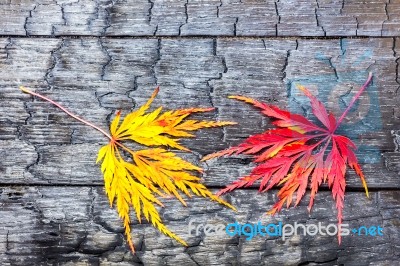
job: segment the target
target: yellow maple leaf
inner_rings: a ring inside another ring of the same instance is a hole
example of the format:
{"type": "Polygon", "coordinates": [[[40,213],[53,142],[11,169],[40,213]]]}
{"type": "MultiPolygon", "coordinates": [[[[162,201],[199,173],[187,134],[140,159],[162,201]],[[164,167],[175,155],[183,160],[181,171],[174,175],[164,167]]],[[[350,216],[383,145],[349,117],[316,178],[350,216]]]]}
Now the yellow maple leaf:
{"type": "Polygon", "coordinates": [[[164,196],[174,196],[186,207],[186,203],[179,191],[191,198],[191,192],[198,196],[206,197],[234,209],[231,205],[210,192],[203,184],[199,183],[200,178],[195,175],[196,172],[202,172],[202,169],[179,157],[174,153],[161,147],[168,147],[186,151],[190,150],[179,144],[179,138],[191,137],[195,136],[189,132],[203,128],[216,127],[237,124],[233,122],[224,122],[185,120],[186,117],[193,113],[210,111],[214,108],[194,108],[174,110],[161,113],[162,107],[150,112],[146,112],[159,91],[158,87],[147,102],[137,110],[127,114],[121,123],[121,112],[117,113],[110,126],[110,134],[81,118],[71,113],[62,106],[46,97],[21,87],[24,92],[41,98],[52,103],[71,116],[101,132],[110,139],[110,142],[99,150],[97,163],[101,162],[101,170],[104,176],[105,189],[111,207],[115,203],[119,215],[123,222],[127,241],[133,253],[134,251],[133,241],[131,235],[129,210],[133,208],[140,223],[143,216],[164,234],[174,239],[183,245],[187,245],[185,241],[172,232],[163,223],[155,205],[164,206],[155,195],[164,196]],[[152,146],[153,148],[135,151],[121,143],[128,140],[134,141],[145,146],[152,146]],[[119,150],[124,150],[128,156],[123,156],[119,150]]]}

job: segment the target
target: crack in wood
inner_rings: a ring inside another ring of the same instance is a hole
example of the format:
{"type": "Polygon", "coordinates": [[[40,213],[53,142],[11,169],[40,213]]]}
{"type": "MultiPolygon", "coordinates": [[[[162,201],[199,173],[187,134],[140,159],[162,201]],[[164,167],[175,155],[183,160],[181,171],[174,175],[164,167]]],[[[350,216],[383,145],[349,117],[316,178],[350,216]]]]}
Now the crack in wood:
{"type": "MultiPolygon", "coordinates": [[[[56,2],[56,6],[57,4],[60,8],[61,13],[61,17],[64,23],[64,26],[67,26],[67,20],[65,16],[64,3],[63,4],[59,4],[57,0],[56,2]]],[[[53,27],[55,27],[54,24],[53,27]]]]}
{"type": "Polygon", "coordinates": [[[185,19],[185,23],[184,23],[179,26],[178,35],[179,36],[183,35],[181,33],[182,27],[188,23],[189,16],[188,12],[188,8],[189,0],[186,0],[185,4],[184,5],[185,19]]]}
{"type": "Polygon", "coordinates": [[[381,36],[383,36],[383,30],[385,22],[386,22],[390,20],[388,10],[388,4],[390,4],[390,0],[387,1],[389,2],[386,2],[384,7],[386,18],[382,23],[381,32],[381,36]]]}
{"type": "Polygon", "coordinates": [[[274,2],[276,15],[278,16],[278,21],[275,25],[275,36],[278,36],[278,23],[279,25],[281,21],[281,17],[279,13],[278,4],[281,1],[279,0],[274,2]]]}
{"type": "Polygon", "coordinates": [[[91,16],[89,16],[87,26],[88,24],[88,30],[91,32],[93,32],[92,27],[94,25],[92,25],[95,20],[100,18],[100,5],[98,1],[99,0],[95,0],[94,3],[95,3],[94,14],[91,16]]]}
{"type": "Polygon", "coordinates": [[[239,19],[238,17],[237,17],[234,23],[233,28],[234,26],[233,32],[233,36],[237,36],[237,26],[239,19]]]}
{"type": "Polygon", "coordinates": [[[320,23],[319,20],[318,11],[320,7],[319,8],[319,4],[318,0],[315,0],[316,4],[315,13],[315,17],[317,25],[317,27],[320,27],[323,31],[324,32],[324,36],[328,35],[326,34],[326,30],[324,28],[320,23]]]}
{"type": "Polygon", "coordinates": [[[397,38],[393,38],[393,45],[392,49],[394,54],[396,65],[396,75],[395,80],[396,78],[396,83],[399,85],[397,89],[396,90],[396,94],[398,94],[400,90],[400,79],[399,75],[400,69],[399,67],[400,63],[400,56],[397,55],[397,53],[396,49],[398,49],[397,46],[397,40],[400,40],[397,38]]]}
{"type": "Polygon", "coordinates": [[[7,230],[6,237],[6,244],[5,251],[6,255],[10,250],[9,241],[9,230],[7,230]]]}
{"type": "Polygon", "coordinates": [[[220,5],[217,6],[217,18],[219,18],[219,16],[220,8],[221,8],[223,4],[222,0],[220,0],[220,5]]]}
{"type": "Polygon", "coordinates": [[[150,3],[150,7],[148,11],[148,21],[150,25],[152,18],[152,10],[154,6],[154,2],[150,0],[147,1],[150,3]]]}
{"type": "Polygon", "coordinates": [[[159,62],[160,62],[161,58],[162,40],[161,38],[158,38],[157,47],[157,54],[156,58],[154,62],[151,66],[151,72],[153,76],[156,86],[160,84],[158,84],[158,79],[156,73],[156,67],[159,62]]]}
{"type": "Polygon", "coordinates": [[[51,64],[49,68],[47,70],[44,77],[44,81],[45,81],[48,87],[48,89],[52,89],[53,87],[52,81],[50,79],[54,76],[52,76],[53,74],[52,73],[56,66],[58,61],[57,54],[63,47],[65,44],[65,39],[62,38],[58,47],[57,47],[53,50],[50,52],[51,64]]]}
{"type": "Polygon", "coordinates": [[[36,7],[37,9],[37,5],[35,4],[32,10],[29,11],[29,15],[26,17],[23,27],[25,31],[25,35],[28,36],[29,36],[29,33],[27,27],[28,19],[31,18],[32,18],[32,12],[35,11],[36,7]]]}
{"type": "Polygon", "coordinates": [[[11,45],[13,45],[12,38],[10,37],[6,39],[8,40],[6,41],[8,41],[4,47],[4,49],[6,53],[6,61],[8,61],[10,55],[10,51],[9,50],[11,45]]]}
{"type": "Polygon", "coordinates": [[[109,6],[105,7],[104,12],[105,10],[105,25],[101,33],[101,36],[106,36],[107,32],[108,29],[112,26],[111,19],[112,10],[114,7],[114,0],[111,0],[111,6],[109,6]]]}
{"type": "MultiPolygon", "coordinates": [[[[222,27],[227,27],[231,18],[224,10],[241,10],[240,14],[234,15],[241,23],[237,35],[247,35],[249,31],[258,32],[254,35],[260,37],[265,35],[265,28],[269,29],[267,35],[276,36],[297,36],[311,37],[315,35],[327,35],[334,37],[341,35],[346,36],[368,35],[379,36],[398,36],[399,23],[396,17],[399,4],[394,2],[384,1],[373,3],[369,1],[358,5],[343,0],[327,3],[317,0],[299,5],[294,2],[267,1],[266,4],[235,1],[210,0],[193,3],[193,21],[184,32],[198,37],[202,33],[209,31],[209,35],[218,36],[226,35],[233,36],[234,32],[227,30],[218,30],[222,27]],[[207,23],[202,23],[206,17],[213,18],[207,23]],[[211,14],[201,13],[203,7],[211,14]],[[369,18],[372,23],[365,23],[369,18]],[[296,25],[297,20],[302,27],[296,25]],[[309,28],[315,28],[314,32],[309,28]]],[[[77,6],[76,1],[56,1],[52,3],[35,3],[39,10],[35,13],[32,5],[28,11],[23,6],[11,2],[2,4],[15,22],[0,32],[18,35],[24,30],[25,36],[45,34],[39,31],[44,27],[53,34],[68,36],[75,31],[76,35],[99,36],[106,36],[108,27],[112,27],[111,36],[152,36],[155,30],[154,25],[158,25],[170,33],[182,35],[183,26],[189,23],[189,13],[192,9],[188,10],[189,1],[187,0],[179,4],[163,5],[159,6],[154,0],[141,1],[133,4],[128,1],[116,1],[117,8],[112,9],[115,1],[101,1],[97,0],[91,4],[85,6],[84,2],[77,6]],[[128,14],[134,10],[137,16],[134,23],[142,23],[143,32],[138,33],[137,28],[130,25],[131,19],[124,21],[115,13],[128,14]],[[182,7],[184,11],[184,17],[179,19],[184,21],[174,21],[172,16],[180,12],[182,7]],[[56,10],[57,16],[49,15],[56,10]],[[60,6],[55,10],[54,5],[60,6]]]]}
{"type": "Polygon", "coordinates": [[[106,56],[107,57],[107,61],[106,62],[102,67],[101,75],[100,76],[102,81],[106,80],[104,78],[106,74],[106,68],[110,65],[113,60],[113,59],[109,52],[108,51],[107,47],[104,44],[104,38],[99,38],[99,44],[101,48],[101,49],[106,56]]]}

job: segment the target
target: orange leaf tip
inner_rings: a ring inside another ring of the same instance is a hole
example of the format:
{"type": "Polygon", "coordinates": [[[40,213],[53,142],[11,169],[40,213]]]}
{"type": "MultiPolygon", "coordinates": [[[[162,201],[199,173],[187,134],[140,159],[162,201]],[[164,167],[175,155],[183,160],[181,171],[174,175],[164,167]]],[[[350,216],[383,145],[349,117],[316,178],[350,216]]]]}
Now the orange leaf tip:
{"type": "Polygon", "coordinates": [[[248,97],[236,95],[232,95],[227,97],[230,99],[235,99],[240,101],[244,101],[244,102],[253,104],[257,102],[253,99],[248,97]]]}
{"type": "Polygon", "coordinates": [[[238,123],[239,122],[226,121],[228,122],[223,122],[225,126],[226,125],[237,125],[238,123]]]}
{"type": "Polygon", "coordinates": [[[130,241],[129,240],[128,244],[130,248],[132,253],[135,254],[135,251],[133,243],[130,241]]]}
{"type": "Polygon", "coordinates": [[[154,97],[159,93],[160,89],[159,85],[154,91],[151,97],[153,98],[154,97]]]}
{"type": "Polygon", "coordinates": [[[295,84],[296,88],[304,92],[306,89],[304,86],[299,84],[295,84]]]}
{"type": "Polygon", "coordinates": [[[298,84],[296,84],[296,88],[300,90],[302,92],[308,97],[313,97],[313,96],[310,92],[305,86],[298,84]]]}
{"type": "Polygon", "coordinates": [[[193,152],[191,150],[187,148],[182,146],[183,147],[177,147],[177,149],[188,152],[193,152]]]}
{"type": "Polygon", "coordinates": [[[370,198],[368,188],[365,180],[362,180],[363,187],[364,187],[367,198],[370,198]]]}
{"type": "Polygon", "coordinates": [[[236,95],[231,95],[227,97],[230,99],[232,99],[243,100],[244,98],[248,99],[250,99],[244,96],[236,95]]]}
{"type": "Polygon", "coordinates": [[[31,92],[26,88],[23,86],[18,87],[21,88],[19,89],[26,93],[27,93],[31,92]]]}

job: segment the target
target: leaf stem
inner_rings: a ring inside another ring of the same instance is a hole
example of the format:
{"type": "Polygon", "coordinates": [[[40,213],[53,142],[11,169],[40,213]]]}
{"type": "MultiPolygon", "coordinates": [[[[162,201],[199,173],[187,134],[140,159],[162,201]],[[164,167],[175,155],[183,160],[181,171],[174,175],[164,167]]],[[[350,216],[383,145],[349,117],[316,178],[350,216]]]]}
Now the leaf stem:
{"type": "Polygon", "coordinates": [[[31,91],[26,88],[22,86],[20,86],[20,89],[24,92],[32,95],[42,99],[51,103],[66,113],[70,116],[83,123],[99,131],[100,132],[112,141],[114,141],[113,140],[112,136],[102,129],[91,123],[83,119],[72,113],[58,103],[38,93],[31,91]]]}
{"type": "Polygon", "coordinates": [[[321,150],[324,150],[324,153],[329,143],[331,136],[329,135],[325,135],[325,138],[322,139],[317,143],[311,146],[312,148],[313,149],[320,145],[322,142],[326,141],[324,148],[321,150]]]}
{"type": "Polygon", "coordinates": [[[373,76],[372,77],[372,73],[370,72],[367,80],[358,92],[353,98],[346,109],[343,113],[339,119],[333,132],[337,131],[336,130],[339,126],[344,118],[350,110],[352,106],[353,106],[355,102],[360,96],[367,87],[371,81],[373,76]]]}
{"type": "Polygon", "coordinates": [[[133,157],[135,153],[130,149],[121,143],[117,141],[114,141],[114,143],[123,149],[127,152],[131,154],[133,157]]]}
{"type": "MultiPolygon", "coordinates": [[[[307,140],[308,139],[311,139],[319,137],[327,136],[329,134],[325,133],[320,133],[322,134],[310,135],[306,135],[307,140]]],[[[298,139],[302,139],[300,136],[298,139]]]]}

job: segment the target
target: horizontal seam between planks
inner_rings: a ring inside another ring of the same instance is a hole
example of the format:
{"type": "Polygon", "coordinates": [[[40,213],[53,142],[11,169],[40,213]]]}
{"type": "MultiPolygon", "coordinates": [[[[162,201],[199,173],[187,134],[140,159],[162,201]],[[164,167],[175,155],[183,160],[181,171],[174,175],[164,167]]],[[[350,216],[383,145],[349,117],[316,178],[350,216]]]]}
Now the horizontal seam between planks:
{"type": "Polygon", "coordinates": [[[165,39],[227,39],[263,39],[280,40],[291,39],[330,40],[334,40],[346,38],[353,39],[391,39],[398,36],[241,36],[219,35],[199,35],[177,36],[164,35],[154,36],[150,35],[136,36],[127,35],[107,36],[85,35],[60,35],[56,36],[52,35],[32,35],[28,36],[24,35],[0,35],[0,38],[27,39],[61,39],[65,38],[78,39],[86,38],[87,39],[96,39],[100,38],[105,39],[165,39]]]}
{"type": "MultiPolygon", "coordinates": [[[[0,183],[0,188],[5,187],[66,187],[103,187],[103,184],[73,184],[61,183],[57,184],[55,183],[51,184],[39,183],[33,183],[29,184],[23,183],[0,183]]],[[[394,187],[381,187],[383,188],[375,187],[368,187],[369,192],[392,191],[400,191],[400,188],[394,187]]],[[[346,186],[346,192],[364,192],[364,188],[360,187],[346,186]]],[[[252,191],[250,190],[258,191],[259,187],[243,187],[236,190],[247,190],[252,191]]],[[[218,189],[225,188],[225,186],[210,185],[206,187],[209,189],[218,189]]],[[[319,191],[326,191],[330,192],[331,190],[326,186],[322,187],[319,187],[319,191]]],[[[274,192],[279,191],[279,188],[275,188],[268,191],[274,192]]],[[[309,191],[309,189],[306,190],[309,191]]],[[[264,192],[267,193],[269,192],[264,192]]]]}

